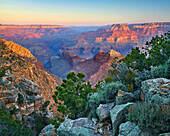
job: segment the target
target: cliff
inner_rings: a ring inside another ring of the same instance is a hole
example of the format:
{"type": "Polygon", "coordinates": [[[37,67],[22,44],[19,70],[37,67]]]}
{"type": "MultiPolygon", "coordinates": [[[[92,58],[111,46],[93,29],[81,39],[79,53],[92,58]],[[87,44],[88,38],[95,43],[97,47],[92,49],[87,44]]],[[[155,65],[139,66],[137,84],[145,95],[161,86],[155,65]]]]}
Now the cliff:
{"type": "Polygon", "coordinates": [[[13,74],[15,81],[15,82],[19,84],[21,81],[21,79],[26,78],[34,82],[40,86],[42,90],[42,92],[41,96],[43,97],[43,101],[47,101],[48,100],[52,102],[51,96],[52,96],[56,86],[57,86],[56,81],[58,79],[57,77],[53,75],[55,78],[55,80],[52,76],[48,71],[44,70],[43,66],[37,66],[37,62],[39,62],[27,49],[17,44],[0,39],[0,68],[5,67],[9,70],[6,72],[8,72],[13,74]]]}
{"type": "Polygon", "coordinates": [[[85,59],[80,57],[74,53],[72,52],[65,51],[63,52],[61,57],[51,57],[50,62],[50,71],[60,77],[65,78],[68,72],[73,71],[77,73],[79,72],[83,72],[86,76],[86,78],[84,79],[89,80],[94,86],[99,80],[103,80],[109,69],[111,69],[111,64],[113,60],[113,58],[118,57],[118,59],[120,59],[124,57],[124,56],[117,52],[113,50],[111,50],[107,52],[103,51],[101,51],[95,55],[92,59],[85,59]]]}

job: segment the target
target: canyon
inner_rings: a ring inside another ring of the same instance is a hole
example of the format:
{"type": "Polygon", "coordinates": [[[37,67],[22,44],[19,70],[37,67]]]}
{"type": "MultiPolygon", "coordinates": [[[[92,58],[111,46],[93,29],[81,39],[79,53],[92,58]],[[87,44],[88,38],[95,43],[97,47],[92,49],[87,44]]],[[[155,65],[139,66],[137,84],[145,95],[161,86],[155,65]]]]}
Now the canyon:
{"type": "Polygon", "coordinates": [[[60,57],[51,57],[50,61],[48,64],[48,69],[53,73],[56,75],[58,75],[63,78],[65,78],[68,72],[69,73],[71,71],[76,72],[74,73],[82,72],[86,75],[85,79],[89,81],[94,86],[99,81],[104,80],[104,79],[108,74],[108,70],[114,69],[111,66],[112,63],[114,58],[117,57],[118,59],[119,60],[123,58],[124,58],[124,56],[117,52],[113,50],[109,50],[108,52],[102,51],[101,51],[94,56],[93,58],[89,59],[82,58],[74,53],[73,52],[65,51],[64,51],[60,57]]]}
{"type": "MultiPolygon", "coordinates": [[[[47,69],[52,73],[60,77],[65,78],[67,73],[71,71],[80,72],[80,70],[86,74],[86,79],[90,80],[94,84],[97,82],[93,79],[103,79],[94,74],[98,73],[102,73],[106,74],[102,69],[106,71],[110,66],[111,61],[110,57],[106,57],[111,49],[112,50],[119,52],[121,57],[126,55],[132,48],[137,47],[141,47],[145,46],[146,41],[149,41],[153,36],[160,35],[170,30],[170,22],[156,23],[130,24],[117,24],[102,26],[84,26],[76,27],[57,25],[10,25],[0,24],[0,38],[7,39],[10,46],[9,47],[14,50],[10,42],[11,41],[21,45],[29,50],[31,54],[32,54],[38,59],[34,59],[34,57],[23,57],[28,61],[33,63],[39,68],[44,70],[47,69]],[[103,61],[103,57],[108,59],[106,65],[106,61],[103,61]],[[97,60],[98,56],[100,59],[100,61],[97,60]]],[[[19,53],[20,47],[14,49],[19,53]]]]}

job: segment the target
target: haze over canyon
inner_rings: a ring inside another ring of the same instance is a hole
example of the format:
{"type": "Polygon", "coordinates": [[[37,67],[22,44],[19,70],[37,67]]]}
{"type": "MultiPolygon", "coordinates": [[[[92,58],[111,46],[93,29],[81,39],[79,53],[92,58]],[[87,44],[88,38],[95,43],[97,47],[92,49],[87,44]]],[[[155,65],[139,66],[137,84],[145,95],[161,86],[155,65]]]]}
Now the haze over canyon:
{"type": "MultiPolygon", "coordinates": [[[[111,62],[114,56],[121,58],[127,54],[132,48],[137,47],[141,47],[145,45],[146,41],[150,40],[153,36],[160,35],[170,30],[170,22],[164,22],[160,23],[154,23],[132,24],[117,24],[102,26],[89,26],[75,27],[56,25],[10,25],[0,24],[0,38],[10,41],[12,41],[28,49],[38,60],[42,62],[43,66],[48,70],[54,74],[60,77],[64,78],[68,72],[73,71],[78,72],[82,72],[86,74],[86,79],[90,80],[94,85],[99,79],[103,79],[107,72],[103,72],[102,70],[107,71],[106,69],[110,69],[111,62]]],[[[9,42],[9,45],[13,44],[9,42]]],[[[17,51],[20,52],[20,50],[17,51]]]]}

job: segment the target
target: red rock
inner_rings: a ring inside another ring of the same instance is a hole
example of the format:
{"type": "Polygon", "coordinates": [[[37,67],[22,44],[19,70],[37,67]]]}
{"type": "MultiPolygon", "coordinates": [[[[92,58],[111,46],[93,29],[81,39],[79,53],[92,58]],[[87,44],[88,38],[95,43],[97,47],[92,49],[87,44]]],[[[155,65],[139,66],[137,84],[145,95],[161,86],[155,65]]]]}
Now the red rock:
{"type": "Polygon", "coordinates": [[[53,94],[55,90],[56,85],[57,87],[56,80],[52,77],[58,78],[43,68],[42,63],[35,58],[30,52],[30,51],[23,47],[15,43],[6,41],[1,39],[0,40],[0,67],[4,67],[6,66],[12,70],[11,72],[16,80],[15,82],[18,83],[20,83],[21,79],[26,78],[34,82],[40,86],[42,90],[42,92],[41,96],[43,97],[43,101],[47,101],[48,100],[52,102],[50,103],[54,103],[51,97],[52,97],[53,94]]]}

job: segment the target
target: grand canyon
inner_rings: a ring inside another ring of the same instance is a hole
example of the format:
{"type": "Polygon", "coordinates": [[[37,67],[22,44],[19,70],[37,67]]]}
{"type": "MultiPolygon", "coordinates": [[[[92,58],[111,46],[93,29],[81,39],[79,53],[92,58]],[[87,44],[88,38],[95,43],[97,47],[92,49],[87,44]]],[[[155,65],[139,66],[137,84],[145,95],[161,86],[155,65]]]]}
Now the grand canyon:
{"type": "MultiPolygon", "coordinates": [[[[10,25],[0,24],[0,38],[17,43],[28,49],[38,60],[42,62],[43,66],[49,71],[59,77],[65,78],[67,73],[71,71],[79,72],[83,72],[87,75],[86,79],[90,79],[90,81],[94,84],[97,82],[92,80],[95,80],[102,72],[102,66],[104,63],[102,59],[110,50],[114,50],[122,55],[126,56],[126,55],[132,48],[145,46],[146,41],[150,40],[153,36],[160,35],[166,32],[170,29],[170,22],[163,22],[161,23],[154,23],[132,24],[117,24],[102,26],[89,26],[75,27],[56,25],[10,25]],[[102,56],[99,62],[95,58],[99,57],[102,56]],[[92,66],[88,67],[90,63],[92,66]]],[[[110,56],[104,61],[111,61],[110,56]]],[[[105,71],[101,76],[106,75],[105,71]]],[[[111,63],[106,65],[110,65],[111,63]]]]}
{"type": "Polygon", "coordinates": [[[63,0],[0,0],[0,136],[170,136],[170,30],[170,0],[63,0]]]}

